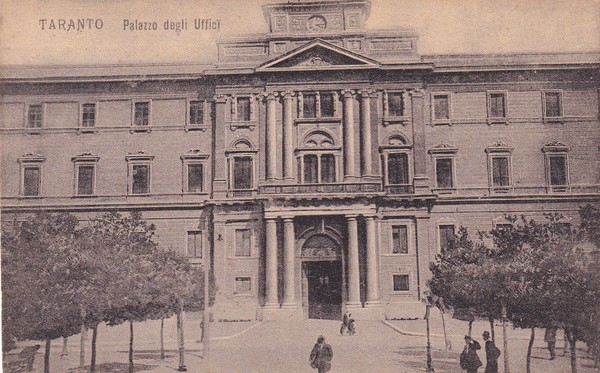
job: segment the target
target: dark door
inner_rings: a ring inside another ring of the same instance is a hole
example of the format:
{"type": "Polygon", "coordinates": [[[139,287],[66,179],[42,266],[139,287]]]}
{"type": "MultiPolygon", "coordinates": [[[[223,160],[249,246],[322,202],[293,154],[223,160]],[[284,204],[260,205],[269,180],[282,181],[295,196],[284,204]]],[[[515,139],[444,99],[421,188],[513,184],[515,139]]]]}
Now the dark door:
{"type": "Polygon", "coordinates": [[[312,319],[325,319],[340,320],[342,307],[342,270],[340,261],[316,261],[316,262],[306,262],[306,272],[308,283],[308,317],[312,319]]]}

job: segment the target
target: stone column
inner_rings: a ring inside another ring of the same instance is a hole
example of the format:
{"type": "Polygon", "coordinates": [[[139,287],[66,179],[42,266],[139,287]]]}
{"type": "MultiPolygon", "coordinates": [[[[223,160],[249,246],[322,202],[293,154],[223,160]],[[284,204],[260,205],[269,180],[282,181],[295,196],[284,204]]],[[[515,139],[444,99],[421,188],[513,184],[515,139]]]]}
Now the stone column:
{"type": "Polygon", "coordinates": [[[356,178],[355,169],[355,148],[354,133],[355,135],[354,123],[353,108],[354,92],[350,90],[342,90],[344,107],[343,116],[343,125],[344,147],[344,181],[356,178]]]}
{"type": "Polygon", "coordinates": [[[378,262],[377,245],[375,225],[375,217],[366,217],[365,221],[366,227],[366,245],[367,255],[366,259],[367,263],[367,306],[379,305],[379,293],[378,270],[378,262]]]}
{"type": "Polygon", "coordinates": [[[294,180],[293,165],[294,156],[293,139],[293,92],[287,91],[283,93],[283,178],[286,180],[294,180]]]}
{"type": "Polygon", "coordinates": [[[348,239],[348,285],[348,298],[347,307],[361,307],[360,296],[360,283],[359,260],[358,233],[357,219],[356,215],[347,217],[348,231],[347,235],[348,239]]]}
{"type": "Polygon", "coordinates": [[[361,132],[361,176],[372,176],[372,151],[371,122],[371,113],[370,96],[371,92],[368,90],[362,90],[360,95],[361,99],[361,114],[360,118],[361,132]]]}
{"type": "Polygon", "coordinates": [[[276,117],[276,98],[274,93],[269,93],[266,97],[267,104],[266,109],[266,157],[267,161],[266,166],[266,177],[268,180],[272,180],[276,178],[277,158],[277,150],[276,117]]]}
{"type": "Polygon", "coordinates": [[[295,291],[295,243],[294,222],[293,218],[285,218],[283,222],[284,226],[283,236],[284,254],[284,298],[282,308],[296,308],[295,291]]]}
{"type": "Polygon", "coordinates": [[[278,308],[278,290],[277,245],[277,223],[276,219],[266,219],[266,266],[265,270],[266,280],[266,297],[265,308],[278,308]]]}
{"type": "Polygon", "coordinates": [[[412,118],[414,159],[414,173],[413,182],[415,193],[428,193],[429,183],[426,169],[427,159],[425,137],[425,127],[423,109],[424,111],[424,100],[422,90],[415,90],[410,92],[412,112],[411,113],[412,118]]]}
{"type": "Polygon", "coordinates": [[[227,96],[218,93],[214,98],[214,102],[215,118],[216,124],[214,128],[214,143],[216,151],[215,150],[213,161],[213,168],[214,172],[213,179],[213,196],[216,198],[225,198],[227,193],[227,186],[228,174],[227,159],[224,150],[226,148],[225,139],[227,128],[227,117],[226,119],[228,101],[227,96]],[[222,165],[221,167],[214,167],[215,164],[222,165]]]}

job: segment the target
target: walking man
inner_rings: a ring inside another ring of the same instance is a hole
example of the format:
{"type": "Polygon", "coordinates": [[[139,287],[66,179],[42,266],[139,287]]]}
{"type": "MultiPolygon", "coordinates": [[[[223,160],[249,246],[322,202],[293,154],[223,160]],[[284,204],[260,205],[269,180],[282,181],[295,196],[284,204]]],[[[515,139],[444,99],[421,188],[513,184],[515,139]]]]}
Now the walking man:
{"type": "Polygon", "coordinates": [[[554,327],[550,327],[546,328],[545,333],[544,340],[547,344],[548,349],[550,353],[550,360],[554,360],[555,358],[555,353],[556,337],[557,327],[552,326],[554,327]]]}
{"type": "Polygon", "coordinates": [[[487,331],[483,331],[483,338],[485,342],[486,364],[485,373],[498,373],[498,359],[501,353],[499,349],[495,345],[494,341],[490,339],[490,333],[487,331]]]}
{"type": "Polygon", "coordinates": [[[313,348],[310,355],[309,361],[312,368],[318,369],[318,373],[324,373],[328,372],[331,368],[331,361],[333,357],[333,352],[332,348],[329,344],[325,343],[325,339],[323,336],[319,336],[316,343],[313,348]]]}
{"type": "Polygon", "coordinates": [[[477,351],[481,349],[480,345],[477,341],[472,339],[469,335],[464,337],[465,341],[465,346],[463,351],[460,356],[460,365],[463,370],[466,370],[467,373],[477,373],[478,369],[482,364],[478,356],[477,351]]]}

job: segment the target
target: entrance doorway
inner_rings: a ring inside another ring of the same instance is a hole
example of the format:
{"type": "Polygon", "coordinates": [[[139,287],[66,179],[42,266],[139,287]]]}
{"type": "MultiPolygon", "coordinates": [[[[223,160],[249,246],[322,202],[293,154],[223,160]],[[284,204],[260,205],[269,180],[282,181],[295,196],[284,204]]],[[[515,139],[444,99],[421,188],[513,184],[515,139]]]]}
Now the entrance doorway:
{"type": "Polygon", "coordinates": [[[334,261],[308,261],[303,263],[303,269],[306,277],[308,305],[308,318],[313,319],[325,319],[340,320],[342,313],[342,263],[339,259],[334,261]]]}

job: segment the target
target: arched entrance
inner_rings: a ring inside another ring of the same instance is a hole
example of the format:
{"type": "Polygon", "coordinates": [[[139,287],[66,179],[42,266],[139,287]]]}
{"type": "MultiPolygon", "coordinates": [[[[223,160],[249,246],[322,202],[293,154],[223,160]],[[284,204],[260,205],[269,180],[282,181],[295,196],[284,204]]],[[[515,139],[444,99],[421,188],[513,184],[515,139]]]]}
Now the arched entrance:
{"type": "Polygon", "coordinates": [[[332,319],[337,320],[341,319],[342,310],[343,288],[343,268],[340,244],[326,234],[316,234],[307,239],[302,248],[303,299],[305,314],[308,318],[315,319],[332,319]]]}

